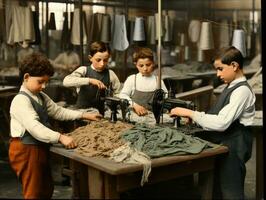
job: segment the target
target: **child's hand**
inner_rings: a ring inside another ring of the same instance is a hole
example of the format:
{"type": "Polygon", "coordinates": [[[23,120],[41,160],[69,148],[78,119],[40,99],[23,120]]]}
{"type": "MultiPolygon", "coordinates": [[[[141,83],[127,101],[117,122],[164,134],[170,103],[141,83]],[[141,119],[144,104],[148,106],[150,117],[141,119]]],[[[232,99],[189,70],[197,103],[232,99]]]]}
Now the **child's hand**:
{"type": "Polygon", "coordinates": [[[106,89],[107,88],[104,84],[104,83],[99,80],[91,78],[89,80],[89,84],[95,85],[96,86],[100,89],[106,89]]]}
{"type": "Polygon", "coordinates": [[[148,113],[147,109],[142,106],[135,103],[133,105],[134,111],[138,114],[136,115],[143,116],[148,114],[148,113]]]}
{"type": "Polygon", "coordinates": [[[85,112],[84,114],[83,112],[82,119],[83,119],[95,121],[99,121],[103,116],[101,114],[97,113],[93,113],[85,112]]]}
{"type": "Polygon", "coordinates": [[[70,149],[75,148],[77,146],[72,137],[61,134],[60,133],[59,142],[62,143],[66,148],[70,149]]]}
{"type": "Polygon", "coordinates": [[[180,107],[176,107],[176,108],[171,109],[170,114],[171,118],[173,116],[188,117],[191,118],[193,114],[193,111],[192,110],[180,107]]]}

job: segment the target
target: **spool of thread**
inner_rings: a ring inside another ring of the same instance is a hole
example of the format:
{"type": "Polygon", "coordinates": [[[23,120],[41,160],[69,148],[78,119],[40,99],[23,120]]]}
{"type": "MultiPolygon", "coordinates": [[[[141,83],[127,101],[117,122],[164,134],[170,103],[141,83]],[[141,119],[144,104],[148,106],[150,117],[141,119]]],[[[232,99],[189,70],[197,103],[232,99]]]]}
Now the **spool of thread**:
{"type": "Polygon", "coordinates": [[[145,35],[144,22],[144,18],[142,17],[136,17],[135,22],[133,37],[133,41],[145,41],[145,35]]]}
{"type": "Polygon", "coordinates": [[[198,42],[200,35],[201,26],[201,22],[198,20],[191,20],[188,28],[188,34],[190,38],[191,42],[198,42]]]}
{"type": "Polygon", "coordinates": [[[198,49],[197,54],[197,61],[199,62],[203,62],[204,60],[204,54],[203,50],[198,49]]]}
{"type": "Polygon", "coordinates": [[[166,42],[170,42],[171,40],[171,30],[170,23],[170,19],[168,15],[165,15],[164,18],[164,31],[165,29],[164,34],[164,36],[163,41],[166,42]]]}
{"type": "Polygon", "coordinates": [[[104,15],[102,21],[101,37],[101,41],[105,43],[109,43],[111,40],[111,23],[110,16],[108,15],[104,15]]]}
{"type": "Polygon", "coordinates": [[[184,58],[185,60],[189,60],[190,58],[190,51],[189,46],[185,46],[184,58]]]}
{"type": "Polygon", "coordinates": [[[183,33],[181,33],[180,36],[180,46],[185,46],[186,42],[185,34],[183,33]]]}
{"type": "Polygon", "coordinates": [[[202,22],[201,29],[200,40],[199,44],[199,48],[202,50],[206,50],[213,49],[214,47],[213,35],[212,31],[212,27],[210,22],[202,22]]]}
{"type": "Polygon", "coordinates": [[[232,46],[233,46],[239,50],[242,54],[243,57],[246,57],[246,50],[245,35],[244,31],[241,29],[236,29],[235,31],[234,29],[233,35],[232,46]]]}

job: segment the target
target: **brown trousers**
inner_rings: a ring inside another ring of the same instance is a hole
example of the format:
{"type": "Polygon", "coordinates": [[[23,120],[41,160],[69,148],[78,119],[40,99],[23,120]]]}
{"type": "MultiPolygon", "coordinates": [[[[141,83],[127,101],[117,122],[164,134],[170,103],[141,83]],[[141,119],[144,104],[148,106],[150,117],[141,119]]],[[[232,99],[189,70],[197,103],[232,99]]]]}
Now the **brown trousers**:
{"type": "Polygon", "coordinates": [[[52,196],[54,187],[49,163],[49,151],[48,147],[36,145],[24,145],[19,138],[12,138],[10,143],[9,152],[9,158],[11,166],[22,183],[23,191],[23,197],[26,199],[39,199],[41,198],[46,199],[50,199],[52,196]]]}

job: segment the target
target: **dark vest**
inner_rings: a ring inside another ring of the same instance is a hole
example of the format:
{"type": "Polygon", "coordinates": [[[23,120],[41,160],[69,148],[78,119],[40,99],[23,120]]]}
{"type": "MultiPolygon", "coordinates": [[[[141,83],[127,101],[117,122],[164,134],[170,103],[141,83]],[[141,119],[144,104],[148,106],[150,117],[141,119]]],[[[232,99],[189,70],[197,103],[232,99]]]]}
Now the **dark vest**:
{"type": "MultiPolygon", "coordinates": [[[[30,96],[30,95],[23,91],[21,91],[17,94],[19,95],[19,94],[27,96],[30,100],[33,107],[37,114],[38,114],[40,122],[41,123],[45,126],[49,128],[51,128],[51,124],[50,126],[48,115],[46,106],[44,102],[44,98],[40,93],[39,96],[42,99],[43,105],[40,104],[30,96]]],[[[46,145],[48,146],[49,144],[42,142],[36,139],[26,130],[26,131],[22,137],[21,139],[23,144],[29,144],[42,145],[46,145]]]]}
{"type": "MultiPolygon", "coordinates": [[[[100,113],[102,114],[100,110],[101,110],[103,106],[103,102],[100,102],[98,101],[100,96],[104,95],[103,93],[106,91],[102,90],[98,90],[100,89],[96,86],[89,84],[88,85],[84,85],[80,87],[80,89],[77,101],[77,107],[80,108],[86,108],[93,107],[99,109],[100,113]]],[[[89,67],[88,65],[87,70],[85,77],[93,78],[101,81],[107,86],[105,87],[109,87],[110,83],[110,79],[109,70],[107,69],[101,72],[98,72],[92,69],[90,65],[89,67]]]]}
{"type": "Polygon", "coordinates": [[[155,91],[146,92],[140,91],[139,92],[136,88],[136,74],[135,76],[135,90],[132,96],[131,97],[132,101],[144,107],[149,110],[152,110],[152,106],[151,105],[155,91]]]}
{"type": "MultiPolygon", "coordinates": [[[[251,130],[250,127],[246,127],[238,121],[240,119],[236,119],[224,132],[210,132],[208,131],[204,133],[201,138],[208,140],[215,143],[223,143],[230,138],[238,136],[246,132],[251,134],[251,130]]],[[[230,97],[233,91],[237,88],[244,85],[248,87],[251,91],[251,89],[247,82],[243,80],[243,82],[238,83],[234,86],[230,88],[226,87],[221,94],[218,99],[215,105],[211,107],[211,109],[206,113],[211,114],[218,114],[222,108],[228,104],[230,99],[230,97]]]]}

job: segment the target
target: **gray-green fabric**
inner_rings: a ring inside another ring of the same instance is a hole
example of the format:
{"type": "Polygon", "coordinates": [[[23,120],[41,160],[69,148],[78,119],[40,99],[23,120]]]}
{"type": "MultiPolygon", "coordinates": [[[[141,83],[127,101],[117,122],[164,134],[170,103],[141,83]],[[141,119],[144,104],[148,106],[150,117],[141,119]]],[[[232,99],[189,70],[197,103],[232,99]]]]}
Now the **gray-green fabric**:
{"type": "Polygon", "coordinates": [[[209,142],[193,136],[184,134],[183,132],[175,128],[156,126],[150,126],[146,124],[136,124],[134,127],[126,131],[122,135],[123,139],[130,142],[132,146],[138,150],[143,152],[152,158],[156,157],[160,157],[168,155],[176,155],[195,154],[200,153],[203,149],[216,146],[209,142]]]}

